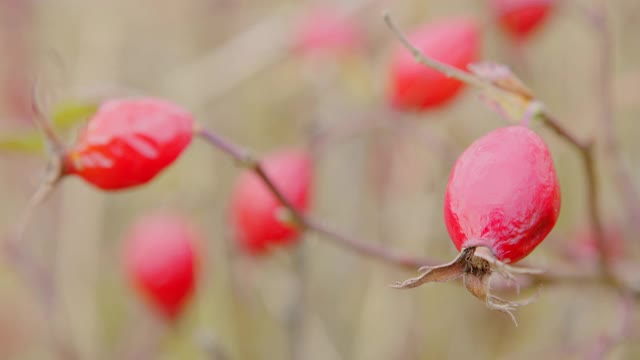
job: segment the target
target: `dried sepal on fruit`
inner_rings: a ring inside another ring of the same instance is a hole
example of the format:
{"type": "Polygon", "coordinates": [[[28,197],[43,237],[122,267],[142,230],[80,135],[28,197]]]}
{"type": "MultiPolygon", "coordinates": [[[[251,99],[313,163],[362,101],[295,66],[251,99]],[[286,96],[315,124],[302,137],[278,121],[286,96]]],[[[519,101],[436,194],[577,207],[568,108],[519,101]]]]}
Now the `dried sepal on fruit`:
{"type": "Polygon", "coordinates": [[[501,298],[492,294],[490,281],[493,273],[497,273],[511,281],[515,281],[514,274],[537,274],[541,272],[536,269],[529,269],[510,266],[500,262],[485,247],[472,247],[464,249],[451,263],[431,267],[427,266],[419,268],[420,276],[408,279],[391,285],[391,287],[402,289],[414,288],[426,283],[451,281],[461,278],[466,289],[475,297],[484,302],[489,309],[502,311],[508,314],[517,326],[513,312],[517,307],[528,304],[535,300],[536,296],[522,301],[512,301],[501,298]]]}
{"type": "Polygon", "coordinates": [[[512,310],[531,301],[518,302],[508,301],[491,294],[490,281],[492,274],[496,273],[510,280],[515,280],[514,275],[535,273],[539,271],[511,266],[525,257],[546,237],[556,223],[559,214],[561,201],[558,180],[550,153],[544,141],[531,130],[523,126],[511,126],[492,131],[469,146],[456,162],[449,179],[445,196],[444,217],[449,234],[460,255],[452,262],[439,266],[419,269],[425,272],[418,277],[394,284],[395,288],[413,288],[428,282],[441,282],[462,278],[467,290],[485,303],[489,308],[506,312],[515,320],[512,310]]]}

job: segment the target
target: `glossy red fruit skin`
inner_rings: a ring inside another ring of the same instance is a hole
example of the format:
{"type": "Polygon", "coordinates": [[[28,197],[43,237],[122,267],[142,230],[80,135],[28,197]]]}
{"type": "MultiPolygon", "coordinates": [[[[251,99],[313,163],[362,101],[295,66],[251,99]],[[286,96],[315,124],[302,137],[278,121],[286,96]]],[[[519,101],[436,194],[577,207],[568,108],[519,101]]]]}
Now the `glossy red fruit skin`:
{"type": "MultiPolygon", "coordinates": [[[[463,88],[464,84],[456,79],[448,77],[441,73],[416,62],[410,52],[399,44],[393,52],[390,67],[390,78],[388,84],[388,96],[392,106],[396,109],[405,111],[430,109],[440,107],[451,101],[463,88]]],[[[449,18],[430,23],[421,27],[409,34],[408,38],[411,43],[427,56],[439,61],[460,69],[465,70],[467,65],[478,60],[481,50],[481,35],[479,27],[473,18],[449,18]]]]}
{"type": "MultiPolygon", "coordinates": [[[[252,171],[245,171],[239,178],[234,187],[230,203],[230,218],[234,236],[240,247],[248,253],[253,255],[264,254],[274,245],[290,245],[298,239],[299,231],[291,225],[284,223],[278,219],[278,212],[281,205],[259,178],[252,171]]],[[[302,212],[306,211],[310,204],[310,190],[312,178],[312,162],[308,153],[300,149],[284,149],[267,155],[262,160],[262,165],[267,173],[279,189],[295,208],[302,212]]]]}
{"type": "Polygon", "coordinates": [[[187,221],[179,215],[167,212],[151,213],[141,218],[133,225],[125,236],[124,249],[125,273],[131,283],[140,294],[162,315],[169,320],[174,320],[179,317],[194,292],[198,272],[199,260],[196,247],[200,240],[193,229],[187,221]]]}
{"type": "Polygon", "coordinates": [[[459,158],[455,164],[449,179],[445,196],[444,217],[447,229],[452,240],[458,250],[476,246],[484,246],[490,249],[498,260],[508,263],[514,263],[525,257],[544,239],[554,226],[560,211],[561,195],[558,180],[551,155],[544,141],[534,132],[524,126],[509,126],[492,131],[470,145],[459,158]]]}
{"type": "Polygon", "coordinates": [[[296,30],[294,41],[294,51],[300,55],[306,57],[330,57],[354,54],[361,50],[364,46],[364,37],[361,29],[357,24],[330,7],[314,8],[301,19],[296,30]]]}
{"type": "Polygon", "coordinates": [[[490,3],[493,11],[497,17],[500,25],[507,33],[517,39],[523,39],[528,37],[545,22],[553,7],[555,1],[549,0],[491,0],[490,3]]]}
{"type": "Polygon", "coordinates": [[[98,188],[105,190],[121,190],[145,184],[153,178],[176,159],[190,143],[193,136],[194,120],[191,114],[173,103],[158,98],[132,98],[112,100],[103,103],[82,131],[74,147],[64,157],[64,173],[77,175],[98,188]]]}

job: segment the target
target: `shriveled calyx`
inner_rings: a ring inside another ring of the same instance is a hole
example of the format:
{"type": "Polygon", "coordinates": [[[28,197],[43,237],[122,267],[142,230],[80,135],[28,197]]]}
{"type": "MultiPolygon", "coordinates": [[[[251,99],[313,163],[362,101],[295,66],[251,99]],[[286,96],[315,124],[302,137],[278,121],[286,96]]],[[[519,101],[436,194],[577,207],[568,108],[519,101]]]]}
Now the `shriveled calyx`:
{"type": "Polygon", "coordinates": [[[515,283],[515,274],[539,274],[540,270],[511,266],[503,263],[496,259],[489,249],[484,246],[465,248],[454,260],[446,264],[432,267],[428,266],[422,267],[417,271],[422,272],[420,276],[408,279],[402,282],[397,282],[390,286],[400,289],[407,289],[414,288],[426,283],[437,282],[447,282],[461,278],[466,289],[477,298],[485,303],[489,309],[502,311],[508,314],[517,326],[517,322],[513,313],[517,307],[528,304],[536,299],[537,295],[521,301],[510,301],[491,294],[491,278],[494,272],[515,283]]]}
{"type": "Polygon", "coordinates": [[[487,304],[489,308],[506,312],[515,320],[512,312],[516,307],[529,302],[513,302],[501,299],[490,293],[490,277],[495,271],[513,282],[516,273],[529,273],[533,271],[510,266],[528,256],[545,238],[556,224],[561,204],[561,195],[557,176],[551,155],[544,141],[534,132],[524,126],[509,126],[492,131],[472,143],[457,160],[449,178],[444,203],[444,220],[450,237],[460,255],[450,263],[432,268],[421,268],[425,272],[420,276],[395,285],[399,288],[412,288],[424,283],[448,281],[461,277],[468,291],[487,304]]]}

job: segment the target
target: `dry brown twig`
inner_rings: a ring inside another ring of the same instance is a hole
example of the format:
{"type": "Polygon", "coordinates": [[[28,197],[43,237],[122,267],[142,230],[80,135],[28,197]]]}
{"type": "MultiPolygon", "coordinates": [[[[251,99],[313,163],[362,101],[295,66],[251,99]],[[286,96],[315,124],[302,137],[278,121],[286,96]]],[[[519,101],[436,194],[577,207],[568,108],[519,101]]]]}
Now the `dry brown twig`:
{"type": "Polygon", "coordinates": [[[433,265],[432,261],[393,252],[386,248],[373,243],[366,242],[341,233],[329,227],[319,220],[296,210],[291,203],[282,193],[265,171],[259,160],[247,150],[208,130],[200,128],[197,134],[202,138],[229,156],[241,166],[250,169],[256,173],[287,211],[288,220],[303,229],[312,231],[322,235],[328,240],[332,241],[337,245],[360,254],[379,259],[409,269],[414,269],[419,267],[433,265]]]}

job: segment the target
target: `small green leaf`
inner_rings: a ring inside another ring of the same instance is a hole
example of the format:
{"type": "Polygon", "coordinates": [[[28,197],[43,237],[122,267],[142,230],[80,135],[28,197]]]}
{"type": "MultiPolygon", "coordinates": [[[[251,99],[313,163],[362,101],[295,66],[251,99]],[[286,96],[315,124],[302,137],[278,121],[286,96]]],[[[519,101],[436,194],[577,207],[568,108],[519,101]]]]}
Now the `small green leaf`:
{"type": "Polygon", "coordinates": [[[26,153],[41,153],[44,149],[44,143],[40,134],[34,131],[35,132],[31,132],[17,135],[0,138],[0,150],[2,151],[26,153]]]}
{"type": "MultiPolygon", "coordinates": [[[[97,111],[99,103],[95,101],[89,101],[69,100],[56,105],[51,116],[51,120],[53,127],[56,131],[64,132],[83,122],[97,111]]],[[[38,130],[28,130],[20,133],[0,136],[0,151],[27,153],[42,153],[45,147],[43,137],[38,130]]]]}
{"type": "Polygon", "coordinates": [[[97,111],[99,104],[95,102],[84,102],[72,100],[61,103],[56,106],[52,115],[52,121],[54,128],[61,130],[66,130],[85,120],[97,111]]]}

